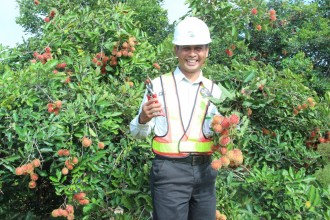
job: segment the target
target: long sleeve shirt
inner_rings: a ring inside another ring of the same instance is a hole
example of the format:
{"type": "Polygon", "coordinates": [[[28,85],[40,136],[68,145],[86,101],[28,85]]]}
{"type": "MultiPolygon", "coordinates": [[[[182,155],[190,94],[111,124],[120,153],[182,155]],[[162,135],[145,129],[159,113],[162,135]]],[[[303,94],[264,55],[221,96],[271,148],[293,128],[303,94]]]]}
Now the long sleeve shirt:
{"type": "MultiPolygon", "coordinates": [[[[177,66],[174,72],[175,82],[176,80],[180,105],[183,124],[186,130],[192,113],[195,100],[195,96],[199,86],[199,83],[203,81],[204,78],[201,72],[197,80],[190,82],[183,74],[177,66]]],[[[167,120],[165,116],[159,116],[152,118],[152,120],[145,124],[139,124],[139,114],[141,113],[143,104],[148,101],[145,92],[144,98],[140,106],[139,112],[135,118],[130,122],[130,131],[132,135],[136,138],[146,138],[153,130],[156,136],[164,136],[167,132],[167,120]]],[[[205,120],[203,126],[203,132],[206,137],[210,137],[213,133],[210,128],[211,124],[212,118],[215,114],[219,114],[218,110],[214,104],[210,103],[205,120]]],[[[154,90],[158,97],[158,101],[162,104],[163,108],[163,112],[165,113],[164,102],[164,98],[160,78],[158,77],[152,81],[154,90]]],[[[221,95],[221,90],[215,83],[211,95],[211,96],[219,99],[221,95]]]]}

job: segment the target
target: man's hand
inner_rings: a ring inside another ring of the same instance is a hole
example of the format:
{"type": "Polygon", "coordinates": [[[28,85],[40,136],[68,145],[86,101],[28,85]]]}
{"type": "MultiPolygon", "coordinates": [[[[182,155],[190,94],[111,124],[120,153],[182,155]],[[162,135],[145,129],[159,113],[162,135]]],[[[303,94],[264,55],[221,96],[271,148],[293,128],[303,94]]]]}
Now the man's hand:
{"type": "Polygon", "coordinates": [[[144,104],[143,103],[141,114],[140,112],[139,119],[139,123],[141,124],[145,124],[151,120],[152,118],[163,115],[162,112],[162,105],[158,102],[157,98],[151,98],[151,99],[144,104]]]}

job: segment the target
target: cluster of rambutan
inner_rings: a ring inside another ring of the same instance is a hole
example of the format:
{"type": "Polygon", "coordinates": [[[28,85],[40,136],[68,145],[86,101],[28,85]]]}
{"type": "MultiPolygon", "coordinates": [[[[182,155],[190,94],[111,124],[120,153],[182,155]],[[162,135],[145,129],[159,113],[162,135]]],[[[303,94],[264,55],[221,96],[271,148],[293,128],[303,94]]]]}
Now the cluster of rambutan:
{"type": "Polygon", "coordinates": [[[137,43],[137,41],[135,37],[129,37],[129,39],[128,40],[124,42],[120,45],[120,42],[117,42],[117,45],[113,47],[112,54],[113,56],[120,57],[122,56],[127,57],[132,57],[134,54],[135,50],[135,46],[137,43]]]}
{"type": "Polygon", "coordinates": [[[74,166],[74,165],[78,163],[78,159],[75,157],[71,158],[73,159],[69,159],[65,160],[65,165],[62,169],[61,171],[63,175],[67,175],[69,172],[69,170],[72,170],[74,166]]]}
{"type": "Polygon", "coordinates": [[[44,53],[41,54],[35,51],[33,54],[34,59],[31,60],[31,63],[36,63],[38,59],[42,64],[45,64],[48,60],[52,59],[51,48],[47,46],[44,50],[44,53]]]}
{"type": "Polygon", "coordinates": [[[137,44],[136,38],[134,37],[129,37],[129,39],[121,44],[120,42],[117,42],[115,46],[113,47],[112,54],[110,57],[105,55],[103,52],[98,53],[93,57],[92,62],[96,65],[101,67],[101,73],[104,74],[106,73],[106,67],[109,60],[109,64],[112,68],[118,65],[118,58],[123,57],[131,57],[134,55],[134,51],[136,50],[134,46],[137,44]]]}
{"type": "Polygon", "coordinates": [[[71,70],[67,68],[67,64],[64,62],[57,64],[54,70],[53,71],[54,74],[57,74],[59,72],[65,72],[67,75],[66,80],[65,78],[64,83],[67,83],[71,82],[71,77],[70,79],[72,72],[71,70]]]}
{"type": "MultiPolygon", "coordinates": [[[[33,54],[33,55],[35,59],[33,59],[32,58],[31,63],[35,63],[38,61],[39,61],[43,64],[45,64],[48,60],[52,59],[51,49],[48,45],[44,50],[45,52],[41,54],[35,51],[33,54]]],[[[67,65],[65,62],[63,62],[56,65],[56,69],[53,70],[53,73],[56,74],[60,71],[66,71],[68,76],[67,77],[64,81],[64,83],[68,83],[72,80],[71,79],[70,77],[72,72],[70,70],[66,69],[67,65]]]]}
{"type": "Polygon", "coordinates": [[[211,164],[211,167],[216,170],[218,170],[223,167],[225,168],[229,167],[233,168],[237,167],[242,164],[244,159],[243,156],[243,155],[240,149],[236,148],[229,150],[226,149],[228,148],[223,148],[221,151],[222,156],[218,159],[213,160],[211,164]]]}
{"type": "Polygon", "coordinates": [[[57,64],[55,68],[59,71],[61,71],[65,70],[65,69],[67,66],[68,65],[64,62],[57,64]]]}
{"type": "Polygon", "coordinates": [[[296,107],[294,107],[293,112],[294,115],[298,115],[300,111],[307,109],[309,107],[314,107],[316,103],[315,102],[313,98],[312,97],[308,97],[310,98],[307,98],[307,102],[304,103],[300,105],[300,104],[296,107]]]}
{"type": "Polygon", "coordinates": [[[54,18],[56,14],[56,10],[54,9],[52,9],[49,14],[49,16],[44,18],[44,21],[48,23],[49,22],[54,18]]]}
{"type": "MultiPolygon", "coordinates": [[[[276,21],[277,17],[276,19],[276,11],[274,9],[270,9],[268,13],[269,15],[269,19],[272,21],[276,21]]],[[[253,15],[257,15],[258,14],[258,10],[256,8],[252,8],[251,10],[251,14],[253,15]]],[[[262,27],[260,24],[256,25],[255,28],[259,31],[261,31],[262,27]]]]}
{"type": "Polygon", "coordinates": [[[74,207],[72,205],[68,204],[69,205],[66,205],[64,209],[60,207],[61,208],[55,209],[53,210],[51,214],[53,218],[54,217],[65,217],[69,220],[73,220],[74,218],[74,207]]]}
{"type": "Polygon", "coordinates": [[[66,69],[65,71],[67,75],[66,80],[65,78],[64,83],[70,83],[71,82],[71,78],[72,72],[70,69],[66,69]]]}
{"type": "Polygon", "coordinates": [[[153,67],[154,67],[158,70],[160,70],[161,67],[160,66],[158,63],[153,63],[153,67]]]}
{"type": "Polygon", "coordinates": [[[50,19],[51,18],[54,18],[57,12],[57,10],[56,9],[52,9],[49,14],[50,19]]]}
{"type": "MultiPolygon", "coordinates": [[[[66,160],[65,161],[64,166],[61,171],[63,175],[67,175],[69,172],[70,169],[71,171],[74,167],[74,165],[78,164],[79,161],[77,157],[73,156],[75,157],[71,157],[66,160]]],[[[58,156],[62,157],[63,156],[69,157],[70,155],[70,151],[66,149],[61,149],[59,150],[58,151],[58,156]]]]}
{"type": "Polygon", "coordinates": [[[229,58],[230,57],[233,56],[233,52],[236,48],[236,45],[234,44],[232,44],[229,49],[229,46],[225,51],[225,52],[229,58]]]}
{"type": "Polygon", "coordinates": [[[47,104],[47,108],[49,113],[55,113],[53,114],[58,115],[60,110],[62,106],[62,101],[58,100],[53,103],[49,103],[47,104]]]}
{"type": "Polygon", "coordinates": [[[61,157],[66,156],[66,157],[70,156],[70,151],[67,149],[60,149],[61,150],[58,150],[57,154],[59,154],[57,155],[61,157]]]}
{"type": "Polygon", "coordinates": [[[266,136],[269,135],[273,136],[271,137],[276,137],[276,132],[270,130],[263,127],[262,130],[262,134],[266,136]]]}
{"type": "MultiPolygon", "coordinates": [[[[108,60],[109,62],[109,57],[107,56],[102,52],[101,52],[99,53],[98,53],[93,57],[92,62],[96,65],[101,67],[101,73],[104,74],[106,73],[106,67],[108,60]]],[[[117,65],[117,60],[113,58],[112,57],[111,64],[116,64],[113,66],[117,65]]]]}
{"type": "MultiPolygon", "coordinates": [[[[33,54],[33,55],[35,59],[33,59],[32,58],[31,63],[35,63],[38,61],[39,61],[43,64],[45,64],[48,60],[52,59],[51,49],[48,45],[44,50],[45,52],[41,54],[35,51],[33,54]]],[[[64,82],[67,83],[71,81],[70,77],[71,75],[71,71],[67,69],[66,70],[67,64],[64,62],[57,64],[54,70],[53,71],[54,74],[56,74],[60,71],[64,71],[65,70],[67,72],[68,76],[65,80],[64,82]]],[[[55,13],[55,12],[56,11],[52,12],[55,13]]]]}
{"type": "Polygon", "coordinates": [[[90,199],[86,198],[86,193],[82,192],[78,192],[80,193],[75,193],[73,197],[73,199],[79,203],[81,205],[85,205],[89,204],[89,200],[90,199]]]}
{"type": "Polygon", "coordinates": [[[225,52],[229,58],[230,57],[233,56],[233,51],[230,49],[226,49],[225,52]]]}
{"type": "Polygon", "coordinates": [[[214,144],[212,148],[213,152],[219,151],[222,156],[218,159],[214,160],[211,165],[214,169],[218,170],[222,167],[237,167],[243,163],[243,157],[242,153],[239,149],[235,148],[235,149],[228,150],[227,146],[231,143],[232,140],[230,136],[233,135],[234,131],[236,130],[240,120],[238,115],[233,114],[228,117],[225,117],[221,115],[214,115],[212,120],[211,127],[214,132],[213,138],[214,144]]]}
{"type": "Polygon", "coordinates": [[[221,115],[214,115],[211,123],[211,127],[215,134],[215,137],[219,137],[219,138],[217,143],[222,146],[226,146],[229,144],[230,140],[229,133],[237,128],[237,126],[239,123],[239,117],[237,114],[233,114],[228,117],[225,117],[221,115]]]}
{"type": "MultiPolygon", "coordinates": [[[[86,136],[82,136],[84,137],[81,139],[82,146],[86,148],[90,147],[92,144],[93,143],[91,139],[86,136]]],[[[105,146],[104,142],[100,141],[99,141],[97,145],[99,147],[97,148],[101,150],[105,148],[105,146]]]]}
{"type": "Polygon", "coordinates": [[[225,214],[223,214],[218,210],[216,210],[216,220],[227,220],[227,218],[225,214]]]}
{"type": "Polygon", "coordinates": [[[35,173],[34,170],[36,167],[40,167],[41,163],[39,159],[34,159],[32,162],[28,163],[25,164],[21,166],[16,168],[15,170],[15,174],[18,175],[30,175],[30,180],[29,185],[28,183],[29,188],[34,189],[36,186],[37,185],[36,182],[37,181],[39,177],[38,174],[35,173]]]}
{"type": "Polygon", "coordinates": [[[128,76],[125,80],[125,86],[128,85],[126,86],[133,87],[134,86],[134,82],[130,81],[130,79],[128,76]]]}
{"type": "Polygon", "coordinates": [[[62,63],[58,63],[53,71],[54,74],[57,74],[59,72],[64,72],[66,73],[66,77],[64,81],[64,83],[68,83],[71,82],[71,78],[72,72],[71,70],[67,68],[67,63],[63,62],[62,63]]]}
{"type": "Polygon", "coordinates": [[[269,12],[269,17],[271,21],[275,21],[276,19],[276,11],[274,9],[270,9],[269,12]]]}
{"type": "Polygon", "coordinates": [[[319,144],[324,143],[330,143],[330,131],[325,131],[327,132],[322,133],[319,128],[314,128],[310,133],[310,135],[305,142],[307,148],[312,148],[316,150],[317,149],[319,144]]]}

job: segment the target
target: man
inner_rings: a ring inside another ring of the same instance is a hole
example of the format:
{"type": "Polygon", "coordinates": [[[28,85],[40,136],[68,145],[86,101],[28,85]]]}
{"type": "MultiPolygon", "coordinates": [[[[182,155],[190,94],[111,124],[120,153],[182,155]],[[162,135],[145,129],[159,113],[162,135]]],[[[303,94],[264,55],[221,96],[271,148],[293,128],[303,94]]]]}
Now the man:
{"type": "Polygon", "coordinates": [[[165,74],[153,80],[153,87],[158,97],[148,100],[145,95],[138,114],[130,123],[131,134],[137,138],[146,138],[152,131],[156,134],[152,142],[152,149],[155,154],[150,175],[150,181],[153,204],[153,220],[215,220],[216,200],[215,184],[217,171],[210,167],[213,141],[209,138],[213,135],[210,127],[212,116],[219,113],[216,108],[208,99],[208,95],[220,99],[221,92],[219,87],[203,76],[201,68],[208,56],[209,50],[208,45],[211,41],[209,29],[203,21],[195,17],[187,17],[179,23],[175,29],[173,42],[175,53],[178,59],[178,66],[173,73],[165,74]]]}

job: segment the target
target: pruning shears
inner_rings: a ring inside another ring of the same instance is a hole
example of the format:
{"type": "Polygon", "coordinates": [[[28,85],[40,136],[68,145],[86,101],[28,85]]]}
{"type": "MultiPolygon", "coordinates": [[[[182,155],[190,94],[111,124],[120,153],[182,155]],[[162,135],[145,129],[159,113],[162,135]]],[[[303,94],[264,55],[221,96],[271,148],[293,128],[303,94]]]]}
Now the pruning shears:
{"type": "MultiPolygon", "coordinates": [[[[152,82],[149,76],[147,76],[147,80],[146,78],[145,82],[146,87],[147,91],[147,95],[146,93],[148,101],[152,98],[157,99],[157,95],[155,91],[154,93],[153,86],[152,82]]],[[[155,112],[155,114],[164,116],[164,115],[163,111],[159,112],[155,112]]],[[[158,101],[155,101],[155,103],[158,103],[158,101]]]]}
{"type": "MultiPolygon", "coordinates": [[[[155,93],[153,89],[153,85],[151,80],[149,76],[148,76],[145,82],[146,87],[147,91],[147,95],[148,101],[152,98],[157,98],[157,94],[155,93]]],[[[157,100],[156,103],[158,102],[157,100]]]]}

